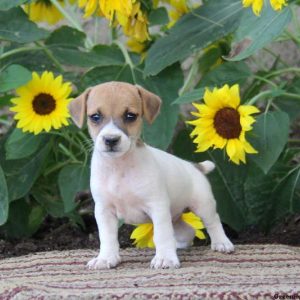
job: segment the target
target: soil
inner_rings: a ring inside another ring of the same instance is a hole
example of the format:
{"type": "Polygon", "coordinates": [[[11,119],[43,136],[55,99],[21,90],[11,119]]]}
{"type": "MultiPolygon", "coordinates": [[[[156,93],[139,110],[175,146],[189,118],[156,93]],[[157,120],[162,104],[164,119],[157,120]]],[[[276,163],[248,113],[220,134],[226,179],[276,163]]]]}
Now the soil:
{"type": "MultiPolygon", "coordinates": [[[[84,249],[82,248],[97,249],[99,246],[98,235],[96,223],[93,216],[86,216],[84,220],[87,228],[84,230],[69,223],[67,219],[54,219],[48,216],[43,225],[33,237],[19,240],[6,240],[0,237],[0,259],[3,258],[30,254],[35,252],[57,250],[84,249]]],[[[266,236],[256,228],[251,228],[239,234],[225,225],[224,227],[227,234],[235,244],[272,244],[277,243],[298,246],[300,246],[300,215],[295,215],[288,218],[278,225],[266,236]]],[[[132,243],[130,235],[135,226],[123,224],[119,230],[119,239],[121,248],[132,247],[132,243]]],[[[210,242],[207,240],[201,241],[196,239],[194,245],[206,245],[210,242]]]]}

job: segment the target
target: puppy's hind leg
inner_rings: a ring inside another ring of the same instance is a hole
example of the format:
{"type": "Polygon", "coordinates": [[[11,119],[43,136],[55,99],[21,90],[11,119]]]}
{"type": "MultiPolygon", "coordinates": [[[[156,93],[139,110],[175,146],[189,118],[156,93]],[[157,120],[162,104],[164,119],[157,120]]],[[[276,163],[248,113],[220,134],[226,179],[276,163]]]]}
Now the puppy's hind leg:
{"type": "Polygon", "coordinates": [[[203,190],[196,194],[193,200],[192,204],[190,208],[193,212],[201,218],[211,239],[211,248],[216,251],[229,253],[234,251],[234,246],[228,238],[225,233],[218,214],[216,210],[216,202],[214,198],[211,190],[209,186],[207,186],[203,194],[203,190]]]}
{"type": "Polygon", "coordinates": [[[174,233],[176,241],[176,248],[179,249],[183,249],[188,247],[192,245],[195,235],[195,231],[192,227],[187,224],[180,218],[174,222],[173,223],[174,233]]]}

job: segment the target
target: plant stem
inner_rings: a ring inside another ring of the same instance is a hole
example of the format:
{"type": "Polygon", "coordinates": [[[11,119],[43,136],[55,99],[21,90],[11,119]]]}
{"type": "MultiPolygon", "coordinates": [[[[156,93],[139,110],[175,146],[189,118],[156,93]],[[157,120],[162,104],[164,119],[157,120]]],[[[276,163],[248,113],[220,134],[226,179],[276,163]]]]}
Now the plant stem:
{"type": "Polygon", "coordinates": [[[8,57],[18,53],[37,50],[42,50],[42,48],[40,47],[22,47],[8,51],[4,53],[0,56],[0,60],[1,60],[8,57]]]}
{"type": "MultiPolygon", "coordinates": [[[[70,24],[78,30],[83,32],[83,29],[80,23],[72,16],[71,16],[59,2],[58,0],[50,0],[51,2],[60,12],[69,22],[70,24]]],[[[93,44],[89,37],[88,36],[86,37],[87,45],[90,48],[94,47],[93,46],[93,44]]]]}
{"type": "MultiPolygon", "coordinates": [[[[273,95],[274,91],[272,91],[268,90],[260,93],[248,101],[247,105],[252,105],[258,101],[258,100],[267,96],[271,96],[273,95]]],[[[289,97],[289,98],[298,99],[300,100],[300,95],[292,93],[282,92],[284,93],[280,93],[280,96],[289,97]]],[[[277,96],[273,96],[275,98],[279,96],[279,95],[277,96]]]]}
{"type": "Polygon", "coordinates": [[[277,70],[268,74],[266,77],[268,78],[272,77],[286,73],[292,72],[299,73],[300,73],[300,68],[294,67],[289,67],[291,68],[280,69],[282,70],[277,70]]]}
{"type": "Polygon", "coordinates": [[[257,75],[253,75],[253,79],[254,78],[267,83],[271,85],[276,88],[278,88],[278,86],[273,82],[263,77],[257,75]]]}
{"type": "Polygon", "coordinates": [[[113,43],[118,46],[122,53],[125,59],[126,64],[128,64],[131,70],[132,75],[133,79],[133,81],[136,85],[136,79],[134,71],[134,65],[131,59],[127,50],[121,42],[117,40],[114,40],[113,43]]]}
{"type": "Polygon", "coordinates": [[[55,65],[60,72],[63,73],[64,71],[63,67],[62,66],[58,60],[54,57],[50,50],[39,42],[36,42],[36,43],[44,52],[48,57],[55,65]]]}

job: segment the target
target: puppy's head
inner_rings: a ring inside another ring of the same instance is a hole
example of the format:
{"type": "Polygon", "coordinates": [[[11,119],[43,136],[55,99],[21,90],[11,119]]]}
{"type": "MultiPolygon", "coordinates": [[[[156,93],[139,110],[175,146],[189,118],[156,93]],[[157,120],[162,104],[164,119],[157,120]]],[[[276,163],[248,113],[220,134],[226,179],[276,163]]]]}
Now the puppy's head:
{"type": "Polygon", "coordinates": [[[115,157],[119,157],[135,147],[138,141],[142,127],[142,118],[144,117],[148,123],[152,123],[158,114],[160,109],[161,101],[159,97],[139,86],[135,86],[127,83],[117,82],[108,82],[88,89],[82,94],[71,102],[69,106],[71,116],[75,124],[81,128],[85,120],[85,115],[87,115],[87,121],[89,132],[94,142],[95,150],[106,156],[115,157]]]}

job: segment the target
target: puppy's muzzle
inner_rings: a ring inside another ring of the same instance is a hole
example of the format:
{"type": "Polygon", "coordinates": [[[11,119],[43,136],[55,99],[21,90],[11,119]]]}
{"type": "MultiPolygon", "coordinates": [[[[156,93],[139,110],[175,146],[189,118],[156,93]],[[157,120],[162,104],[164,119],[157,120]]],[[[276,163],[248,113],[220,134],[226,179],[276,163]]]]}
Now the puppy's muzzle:
{"type": "Polygon", "coordinates": [[[103,137],[103,141],[109,151],[114,151],[115,149],[119,144],[121,140],[121,136],[115,135],[108,135],[103,137]]]}

